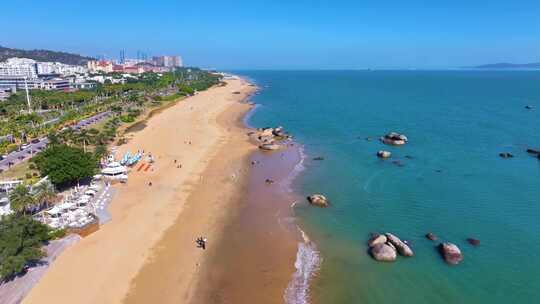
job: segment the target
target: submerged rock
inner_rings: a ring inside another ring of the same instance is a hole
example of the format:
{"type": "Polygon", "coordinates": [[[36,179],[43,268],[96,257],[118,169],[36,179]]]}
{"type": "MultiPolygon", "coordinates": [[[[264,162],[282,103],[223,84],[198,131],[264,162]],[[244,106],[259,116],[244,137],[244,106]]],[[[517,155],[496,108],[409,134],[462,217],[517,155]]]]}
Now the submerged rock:
{"type": "Polygon", "coordinates": [[[467,238],[467,240],[470,244],[474,246],[478,246],[480,244],[480,240],[473,238],[467,238]]]}
{"type": "Polygon", "coordinates": [[[454,244],[453,243],[445,242],[446,243],[441,243],[439,246],[439,250],[441,253],[445,261],[450,264],[455,265],[459,263],[463,260],[463,256],[459,248],[454,244]]]}
{"type": "Polygon", "coordinates": [[[414,254],[411,248],[406,243],[402,241],[396,236],[390,233],[385,233],[386,236],[388,240],[388,243],[390,243],[395,246],[400,255],[409,257],[414,255],[414,254]]]}
{"type": "Polygon", "coordinates": [[[513,158],[514,156],[513,154],[506,152],[502,152],[504,153],[499,153],[499,156],[502,158],[513,158]]]}
{"type": "Polygon", "coordinates": [[[377,152],[377,156],[380,158],[387,159],[385,158],[390,158],[391,156],[391,152],[382,150],[381,150],[377,152]]]}
{"type": "Polygon", "coordinates": [[[368,246],[371,247],[372,247],[378,244],[383,244],[387,242],[387,238],[385,235],[381,234],[374,234],[368,241],[368,246]]]}
{"type": "Polygon", "coordinates": [[[383,244],[379,243],[370,248],[370,252],[373,258],[378,261],[387,262],[391,262],[395,261],[397,256],[396,254],[396,250],[390,246],[386,244],[382,243],[383,244]]]}
{"type": "Polygon", "coordinates": [[[328,207],[329,205],[329,203],[327,199],[324,195],[320,194],[314,194],[309,196],[308,195],[307,199],[310,204],[319,207],[328,207]]]}
{"type": "Polygon", "coordinates": [[[437,237],[432,233],[430,232],[426,234],[426,238],[432,241],[436,241],[437,239],[437,237]]]}

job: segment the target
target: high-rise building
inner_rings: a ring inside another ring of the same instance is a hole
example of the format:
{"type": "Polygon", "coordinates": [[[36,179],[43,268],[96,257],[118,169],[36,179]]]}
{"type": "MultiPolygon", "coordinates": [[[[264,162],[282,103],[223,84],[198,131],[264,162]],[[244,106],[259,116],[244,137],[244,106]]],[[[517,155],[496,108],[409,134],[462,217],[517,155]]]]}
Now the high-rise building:
{"type": "Polygon", "coordinates": [[[173,67],[181,67],[182,65],[182,61],[180,56],[156,56],[152,58],[153,63],[157,66],[172,68],[173,67]]]}

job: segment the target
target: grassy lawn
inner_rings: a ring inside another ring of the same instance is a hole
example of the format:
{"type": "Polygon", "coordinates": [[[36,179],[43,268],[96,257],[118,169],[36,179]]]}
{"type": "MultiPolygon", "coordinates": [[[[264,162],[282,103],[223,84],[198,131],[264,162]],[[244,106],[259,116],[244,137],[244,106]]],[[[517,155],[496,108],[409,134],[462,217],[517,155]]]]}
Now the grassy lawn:
{"type": "MultiPolygon", "coordinates": [[[[0,173],[0,180],[17,180],[21,179],[23,180],[27,180],[26,175],[28,173],[32,175],[37,174],[39,176],[39,172],[36,170],[32,170],[29,168],[30,164],[31,163],[27,160],[16,165],[11,167],[10,169],[0,173]]],[[[31,178],[34,179],[39,178],[39,177],[35,177],[31,178]]]]}

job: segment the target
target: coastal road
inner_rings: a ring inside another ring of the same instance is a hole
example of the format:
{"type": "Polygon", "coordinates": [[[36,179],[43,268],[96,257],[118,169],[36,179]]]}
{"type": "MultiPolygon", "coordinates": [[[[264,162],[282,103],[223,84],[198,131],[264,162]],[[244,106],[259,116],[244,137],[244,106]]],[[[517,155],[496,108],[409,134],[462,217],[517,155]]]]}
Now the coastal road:
{"type": "MultiPolygon", "coordinates": [[[[49,139],[45,137],[46,138],[42,138],[37,142],[28,144],[28,146],[21,150],[12,152],[7,155],[4,159],[0,160],[0,172],[8,169],[11,167],[31,158],[37,153],[45,149],[49,142],[49,139]]],[[[71,127],[72,129],[77,130],[83,129],[101,121],[102,120],[110,116],[111,112],[107,111],[105,112],[99,113],[91,117],[81,120],[71,127]]]]}

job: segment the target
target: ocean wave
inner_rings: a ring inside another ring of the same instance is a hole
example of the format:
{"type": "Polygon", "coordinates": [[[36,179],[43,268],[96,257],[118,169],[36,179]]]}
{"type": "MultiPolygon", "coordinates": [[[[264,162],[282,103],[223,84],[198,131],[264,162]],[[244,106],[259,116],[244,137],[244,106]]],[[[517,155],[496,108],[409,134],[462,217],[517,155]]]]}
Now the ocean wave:
{"type": "Polygon", "coordinates": [[[322,259],[314,243],[310,241],[307,235],[299,228],[303,238],[303,242],[299,242],[295,265],[296,270],[284,293],[284,299],[286,304],[305,304],[309,303],[309,295],[310,281],[320,266],[322,259]]]}
{"type": "Polygon", "coordinates": [[[299,162],[295,164],[294,168],[291,171],[287,177],[283,179],[280,183],[280,185],[284,191],[289,193],[293,192],[292,188],[292,184],[294,180],[301,172],[305,170],[304,162],[307,156],[306,155],[304,151],[304,147],[299,145],[295,145],[297,150],[299,154],[299,162]]]}

